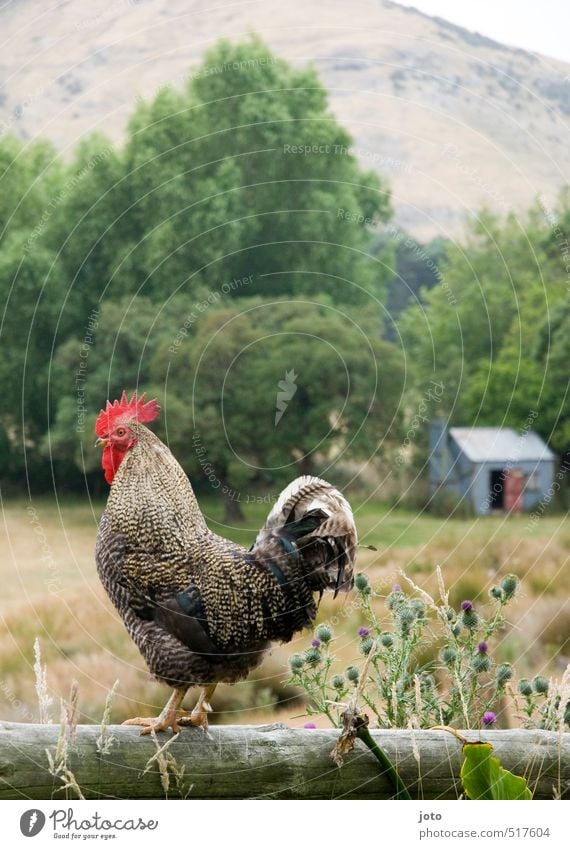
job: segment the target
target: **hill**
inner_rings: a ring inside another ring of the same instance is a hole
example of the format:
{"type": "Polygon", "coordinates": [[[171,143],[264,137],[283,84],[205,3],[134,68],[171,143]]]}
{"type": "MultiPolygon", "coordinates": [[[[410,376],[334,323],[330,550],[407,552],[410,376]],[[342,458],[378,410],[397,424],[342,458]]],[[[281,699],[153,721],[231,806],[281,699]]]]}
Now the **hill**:
{"type": "Polygon", "coordinates": [[[239,40],[255,29],[274,51],[298,65],[314,62],[330,92],[331,107],[337,118],[352,131],[360,160],[386,175],[392,186],[398,222],[420,238],[457,234],[465,215],[484,204],[498,211],[528,206],[539,193],[550,204],[569,174],[568,117],[570,113],[570,65],[506,46],[442,20],[383,0],[278,2],[274,0],[213,4],[198,0],[94,0],[88,6],[76,0],[41,6],[31,0],[10,0],[0,8],[1,51],[0,56],[0,132],[13,131],[26,139],[44,133],[65,153],[87,132],[97,128],[116,140],[121,138],[136,96],[150,97],[162,84],[182,85],[192,66],[196,65],[207,47],[221,37],[239,40]]]}

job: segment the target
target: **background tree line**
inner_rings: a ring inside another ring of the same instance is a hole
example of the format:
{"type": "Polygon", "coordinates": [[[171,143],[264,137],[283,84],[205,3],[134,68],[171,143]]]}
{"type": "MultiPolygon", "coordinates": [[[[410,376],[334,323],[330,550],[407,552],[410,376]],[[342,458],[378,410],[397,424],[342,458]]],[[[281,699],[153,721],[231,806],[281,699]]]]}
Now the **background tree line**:
{"type": "Polygon", "coordinates": [[[9,136],[0,137],[0,289],[2,301],[0,379],[4,401],[0,415],[0,478],[4,490],[104,489],[92,437],[94,417],[107,398],[137,387],[158,395],[165,406],[160,430],[195,481],[208,485],[207,463],[232,513],[240,510],[235,493],[274,489],[301,471],[349,477],[378,456],[388,468],[427,383],[438,379],[444,387],[440,413],[459,423],[522,425],[530,408],[539,412],[534,425],[560,455],[569,448],[568,367],[570,318],[567,232],[570,216],[568,192],[550,216],[538,205],[523,216],[501,220],[486,212],[471,222],[466,239],[457,246],[439,239],[423,247],[391,224],[390,192],[385,180],[361,168],[350,151],[351,137],[328,110],[327,95],[313,69],[292,69],[254,36],[241,44],[220,43],[210,50],[183,90],[167,87],[135,105],[124,143],[116,145],[96,133],[81,143],[66,163],[46,141],[24,144],[9,136]],[[276,425],[276,400],[282,380],[292,380],[286,410],[276,425]]]}

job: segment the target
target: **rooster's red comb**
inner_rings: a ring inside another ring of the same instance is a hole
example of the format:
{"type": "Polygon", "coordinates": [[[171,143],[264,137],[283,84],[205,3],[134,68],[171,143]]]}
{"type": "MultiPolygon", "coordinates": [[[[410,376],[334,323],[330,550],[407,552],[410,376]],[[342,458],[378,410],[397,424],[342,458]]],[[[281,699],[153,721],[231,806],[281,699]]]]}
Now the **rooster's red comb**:
{"type": "Polygon", "coordinates": [[[153,421],[159,415],[160,407],[155,398],[145,403],[145,392],[138,399],[136,390],[129,402],[125,391],[123,391],[120,401],[116,400],[112,403],[108,400],[105,410],[101,410],[96,422],[96,433],[98,437],[106,437],[113,428],[119,418],[125,421],[136,421],[140,423],[147,423],[153,421]]]}

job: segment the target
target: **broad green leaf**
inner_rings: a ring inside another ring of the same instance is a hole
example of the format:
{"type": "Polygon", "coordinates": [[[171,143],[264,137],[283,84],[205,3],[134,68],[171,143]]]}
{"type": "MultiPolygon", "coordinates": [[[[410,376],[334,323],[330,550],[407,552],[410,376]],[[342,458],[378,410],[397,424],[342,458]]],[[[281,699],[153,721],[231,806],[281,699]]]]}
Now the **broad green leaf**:
{"type": "Polygon", "coordinates": [[[503,768],[498,758],[492,756],[493,748],[490,743],[468,743],[463,746],[464,761],[462,766],[460,775],[467,797],[474,800],[501,800],[532,799],[532,794],[525,779],[510,772],[503,768]]]}

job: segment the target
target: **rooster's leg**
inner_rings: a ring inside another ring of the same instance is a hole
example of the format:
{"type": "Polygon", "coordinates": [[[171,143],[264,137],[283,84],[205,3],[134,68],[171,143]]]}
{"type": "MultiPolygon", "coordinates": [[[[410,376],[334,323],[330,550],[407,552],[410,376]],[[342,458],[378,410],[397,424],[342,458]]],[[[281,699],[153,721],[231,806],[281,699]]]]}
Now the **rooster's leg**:
{"type": "Polygon", "coordinates": [[[181,712],[180,708],[188,688],[184,687],[181,688],[175,688],[166,705],[158,717],[138,717],[127,720],[121,724],[127,725],[144,726],[141,735],[146,735],[155,732],[163,731],[169,728],[176,734],[181,730],[178,721],[181,712]]]}
{"type": "Polygon", "coordinates": [[[180,724],[198,726],[202,728],[205,733],[208,731],[208,719],[207,714],[212,711],[210,700],[216,688],[216,683],[202,688],[201,692],[196,705],[190,714],[187,713],[183,716],[179,717],[180,724]]]}

